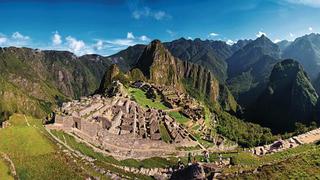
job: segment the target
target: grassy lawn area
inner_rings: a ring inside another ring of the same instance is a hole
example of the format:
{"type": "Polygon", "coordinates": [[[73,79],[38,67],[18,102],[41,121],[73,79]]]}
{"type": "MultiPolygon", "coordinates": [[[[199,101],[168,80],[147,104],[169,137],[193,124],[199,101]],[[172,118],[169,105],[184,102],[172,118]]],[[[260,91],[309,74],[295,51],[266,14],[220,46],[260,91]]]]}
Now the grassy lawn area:
{"type": "MultiPolygon", "coordinates": [[[[308,154],[311,152],[319,151],[318,152],[319,159],[320,160],[320,149],[319,146],[313,145],[301,145],[301,146],[276,153],[267,155],[261,157],[255,156],[248,152],[243,152],[237,153],[231,156],[233,164],[237,165],[230,168],[224,170],[225,173],[231,173],[236,172],[240,170],[251,170],[256,168],[260,166],[261,165],[269,163],[276,163],[290,158],[295,159],[295,158],[304,154],[308,154]]],[[[319,160],[319,166],[320,165],[320,161],[319,160]]],[[[318,167],[320,171],[320,166],[318,167]]]]}
{"type": "Polygon", "coordinates": [[[183,124],[187,123],[187,122],[191,120],[189,119],[180,113],[178,112],[170,112],[168,113],[170,117],[174,118],[178,123],[183,124]]]}
{"type": "MultiPolygon", "coordinates": [[[[268,162],[273,162],[273,164],[271,165],[264,166],[260,169],[260,173],[256,174],[244,174],[239,177],[239,179],[320,179],[320,146],[308,145],[306,146],[281,153],[278,153],[264,157],[257,161],[253,158],[251,161],[255,160],[255,162],[258,162],[259,164],[268,162]]],[[[258,164],[254,163],[256,167],[258,164]]],[[[250,163],[248,160],[246,163],[250,163]]]]}
{"type": "Polygon", "coordinates": [[[164,124],[162,123],[161,122],[159,126],[161,137],[161,139],[167,143],[168,143],[172,140],[169,134],[169,133],[166,128],[164,124]]]}
{"type": "Polygon", "coordinates": [[[170,109],[164,105],[161,101],[159,97],[154,101],[151,101],[153,100],[147,98],[144,91],[140,89],[136,88],[129,88],[129,92],[133,97],[137,103],[144,107],[150,106],[149,107],[163,110],[170,109]]]}
{"type": "Polygon", "coordinates": [[[11,180],[15,179],[10,175],[10,170],[7,164],[0,158],[0,179],[7,180],[11,180]]]}
{"type": "Polygon", "coordinates": [[[84,175],[80,172],[77,172],[73,165],[67,164],[67,160],[56,152],[57,150],[54,144],[50,141],[42,134],[38,128],[34,128],[32,125],[38,124],[38,120],[28,117],[28,120],[31,125],[32,126],[28,127],[23,115],[16,114],[11,116],[9,120],[12,126],[8,128],[0,130],[0,151],[6,153],[10,157],[14,164],[16,168],[17,172],[19,178],[24,180],[33,179],[83,179],[84,175]]]}

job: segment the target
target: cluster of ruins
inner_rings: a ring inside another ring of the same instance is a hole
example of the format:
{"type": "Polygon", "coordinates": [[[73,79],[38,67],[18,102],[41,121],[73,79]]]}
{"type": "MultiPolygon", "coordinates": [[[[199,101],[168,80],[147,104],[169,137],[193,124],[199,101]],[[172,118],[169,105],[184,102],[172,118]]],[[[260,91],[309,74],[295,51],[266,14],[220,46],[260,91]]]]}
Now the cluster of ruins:
{"type": "Polygon", "coordinates": [[[268,145],[256,147],[251,150],[253,154],[258,155],[263,155],[281,151],[299,146],[299,145],[313,143],[320,140],[320,128],[313,130],[303,134],[296,136],[290,138],[285,140],[280,140],[276,141],[273,143],[268,145]]]}
{"type": "Polygon", "coordinates": [[[109,151],[112,150],[119,154],[135,156],[142,154],[147,155],[143,151],[143,149],[155,149],[154,153],[162,156],[164,152],[174,152],[176,146],[195,146],[196,142],[190,138],[190,134],[164,111],[147,108],[148,109],[143,108],[129,98],[121,96],[115,96],[111,98],[107,98],[99,95],[95,95],[91,97],[83,97],[79,100],[74,100],[70,102],[64,103],[62,107],[55,113],[55,121],[53,125],[47,126],[50,128],[63,130],[75,134],[90,143],[109,151]],[[162,136],[161,131],[167,131],[171,140],[169,144],[162,141],[162,136]],[[164,126],[164,130],[160,128],[164,126]],[[136,149],[142,149],[140,151],[136,149]]]}
{"type": "Polygon", "coordinates": [[[148,83],[146,82],[138,81],[133,83],[132,82],[132,87],[141,89],[146,92],[147,97],[148,97],[152,98],[158,96],[156,95],[160,95],[163,102],[166,106],[172,109],[179,108],[181,113],[188,118],[195,121],[203,120],[204,118],[204,107],[199,104],[196,100],[186,93],[181,92],[176,89],[172,87],[166,86],[161,86],[148,83]]]}

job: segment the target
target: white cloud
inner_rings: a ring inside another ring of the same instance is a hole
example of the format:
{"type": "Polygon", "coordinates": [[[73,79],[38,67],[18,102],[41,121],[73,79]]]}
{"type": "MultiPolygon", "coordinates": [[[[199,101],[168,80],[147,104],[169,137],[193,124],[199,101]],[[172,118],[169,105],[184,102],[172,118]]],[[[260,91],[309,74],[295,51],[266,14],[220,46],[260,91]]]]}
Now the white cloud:
{"type": "Polygon", "coordinates": [[[7,42],[7,38],[4,36],[0,34],[0,45],[2,45],[6,43],[7,42]]]}
{"type": "Polygon", "coordinates": [[[135,37],[132,32],[128,32],[127,35],[127,39],[135,39],[135,37]]]}
{"type": "Polygon", "coordinates": [[[308,28],[309,31],[313,31],[313,28],[311,27],[308,28]]]}
{"type": "Polygon", "coordinates": [[[193,38],[189,36],[187,38],[188,40],[192,40],[193,38]]]}
{"type": "Polygon", "coordinates": [[[318,0],[284,0],[290,3],[303,5],[317,8],[320,8],[320,1],[318,0]]]}
{"type": "Polygon", "coordinates": [[[262,35],[266,36],[268,35],[264,32],[260,31],[256,34],[256,37],[261,37],[262,35]]]}
{"type": "Polygon", "coordinates": [[[14,32],[11,37],[16,40],[28,40],[31,38],[29,36],[25,36],[18,32],[14,32]]]}
{"type": "Polygon", "coordinates": [[[61,35],[56,31],[52,37],[52,44],[55,46],[57,46],[61,44],[62,42],[61,35]]]}
{"type": "Polygon", "coordinates": [[[281,41],[282,40],[278,39],[276,39],[272,42],[277,43],[281,41]]]}
{"type": "Polygon", "coordinates": [[[98,50],[102,50],[104,47],[104,42],[101,40],[97,40],[96,45],[95,43],[94,48],[98,50]]]}
{"type": "Polygon", "coordinates": [[[84,49],[85,51],[86,46],[84,42],[85,41],[79,40],[78,40],[75,38],[71,36],[70,36],[66,37],[66,38],[68,49],[76,54],[84,54],[84,49]]]}
{"type": "Polygon", "coordinates": [[[143,35],[139,38],[141,41],[146,41],[144,42],[149,41],[150,41],[150,38],[146,37],[148,36],[143,35]]]}
{"type": "Polygon", "coordinates": [[[155,19],[157,20],[161,20],[165,18],[169,18],[172,17],[165,12],[160,10],[161,11],[154,11],[147,7],[144,8],[140,10],[137,10],[133,11],[132,15],[134,19],[135,19],[139,20],[138,19],[150,17],[155,19]]]}
{"type": "Polygon", "coordinates": [[[218,34],[213,32],[208,35],[214,37],[219,36],[219,34],[218,34]]]}
{"type": "Polygon", "coordinates": [[[290,32],[289,35],[290,37],[294,37],[295,35],[294,34],[290,32]]]}
{"type": "Polygon", "coordinates": [[[226,41],[226,44],[231,45],[235,44],[235,42],[234,41],[229,39],[229,40],[226,41]]]}
{"type": "Polygon", "coordinates": [[[130,46],[135,45],[134,41],[130,39],[117,39],[113,40],[106,40],[106,44],[107,43],[111,45],[118,46],[130,46]]]}

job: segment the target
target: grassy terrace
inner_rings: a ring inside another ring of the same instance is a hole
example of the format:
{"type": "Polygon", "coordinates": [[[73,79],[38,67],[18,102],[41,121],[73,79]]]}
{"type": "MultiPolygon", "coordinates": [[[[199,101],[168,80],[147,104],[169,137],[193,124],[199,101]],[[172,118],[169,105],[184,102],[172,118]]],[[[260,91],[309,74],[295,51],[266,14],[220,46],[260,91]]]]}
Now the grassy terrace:
{"type": "MultiPolygon", "coordinates": [[[[318,176],[319,178],[320,166],[320,147],[316,145],[302,145],[295,148],[272,154],[263,156],[262,157],[254,156],[249,153],[245,152],[241,152],[231,155],[233,166],[229,168],[224,169],[223,173],[233,173],[241,171],[239,170],[246,171],[252,171],[259,166],[268,164],[272,164],[272,167],[266,167],[264,172],[261,174],[265,175],[263,179],[267,177],[270,179],[270,177],[278,178],[279,177],[273,173],[277,173],[283,177],[288,177],[290,176],[284,176],[284,169],[293,173],[292,175],[298,173],[292,177],[303,177],[297,174],[308,171],[314,171],[318,172],[318,176]],[[296,162],[295,161],[301,162],[301,164],[296,162]]],[[[309,172],[314,175],[317,173],[309,172]]],[[[286,173],[289,175],[291,173],[286,173]]],[[[255,179],[259,177],[253,178],[255,179]]]]}
{"type": "MultiPolygon", "coordinates": [[[[28,127],[23,115],[14,114],[16,115],[11,116],[9,121],[12,125],[11,127],[4,129],[0,129],[0,151],[7,154],[10,157],[14,164],[20,179],[48,179],[48,177],[55,179],[83,179],[85,175],[72,163],[68,163],[68,159],[58,154],[55,145],[44,136],[39,128],[41,127],[40,122],[42,122],[27,116],[27,118],[31,126],[28,127]],[[33,127],[34,124],[38,128],[33,127]]],[[[0,179],[7,179],[6,176],[7,169],[0,160],[0,179]]]]}
{"type": "Polygon", "coordinates": [[[90,147],[89,147],[83,143],[79,142],[77,142],[75,138],[67,134],[62,131],[52,131],[53,134],[72,148],[88,156],[96,159],[102,164],[113,164],[123,166],[139,168],[141,167],[146,168],[162,168],[169,167],[173,165],[177,162],[177,158],[168,158],[168,159],[156,157],[147,159],[140,161],[133,159],[128,159],[120,161],[117,160],[111,156],[109,156],[96,152],[90,147]]]}
{"type": "MultiPolygon", "coordinates": [[[[133,96],[137,103],[144,107],[149,107],[157,109],[166,110],[170,109],[162,103],[160,97],[158,96],[155,101],[151,101],[153,100],[147,98],[144,91],[140,89],[136,88],[129,88],[129,91],[132,96],[133,96]]],[[[168,114],[178,122],[182,124],[184,124],[190,120],[191,119],[189,119],[180,113],[178,112],[169,112],[168,114]]]]}
{"type": "MultiPolygon", "coordinates": [[[[129,93],[132,95],[136,102],[144,107],[150,107],[163,110],[168,110],[169,108],[164,105],[161,101],[160,97],[157,97],[155,101],[151,101],[153,100],[147,98],[144,91],[140,89],[136,88],[129,88],[129,93]]],[[[178,112],[168,112],[169,116],[173,118],[179,123],[183,125],[186,125],[191,120],[178,112]]],[[[213,147],[212,143],[209,142],[201,139],[199,132],[196,133],[196,130],[200,127],[199,124],[195,123],[192,129],[194,130],[195,136],[200,143],[206,147],[213,147]]],[[[211,127],[211,117],[210,112],[208,108],[205,108],[205,124],[209,127],[211,127]]],[[[171,138],[170,137],[166,131],[164,127],[163,127],[161,131],[161,136],[164,140],[165,142],[169,142],[171,138]]]]}

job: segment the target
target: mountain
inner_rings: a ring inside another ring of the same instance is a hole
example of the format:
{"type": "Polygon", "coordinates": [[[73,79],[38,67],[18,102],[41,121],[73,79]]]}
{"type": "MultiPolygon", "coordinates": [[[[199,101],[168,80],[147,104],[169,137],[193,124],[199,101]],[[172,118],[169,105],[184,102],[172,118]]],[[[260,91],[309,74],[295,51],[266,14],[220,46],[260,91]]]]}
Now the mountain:
{"type": "Polygon", "coordinates": [[[285,58],[291,58],[297,60],[304,68],[308,74],[311,78],[313,80],[317,77],[320,71],[320,34],[311,33],[313,34],[306,35],[298,38],[287,47],[283,52],[282,57],[285,58]]]}
{"type": "Polygon", "coordinates": [[[226,60],[228,64],[228,78],[227,82],[228,86],[233,94],[237,99],[242,106],[246,106],[253,102],[262,90],[266,84],[271,71],[273,66],[278,60],[280,57],[280,48],[265,36],[263,34],[262,36],[253,41],[252,41],[236,52],[229,58],[226,60]]]}
{"type": "MultiPolygon", "coordinates": [[[[198,38],[194,40],[188,40],[182,38],[169,42],[163,43],[172,55],[178,58],[183,61],[192,62],[190,63],[198,64],[205,67],[212,72],[217,79],[221,82],[225,81],[227,77],[227,65],[225,61],[228,58],[236,51],[244,46],[251,41],[247,40],[240,40],[236,43],[231,46],[222,41],[205,40],[201,40],[198,38]]],[[[126,72],[134,66],[137,62],[145,47],[145,45],[134,45],[120,52],[108,57],[112,62],[117,63],[122,71],[126,72]]]]}
{"type": "Polygon", "coordinates": [[[120,67],[122,71],[126,72],[128,71],[136,64],[146,45],[136,44],[138,45],[131,46],[126,49],[119,52],[115,54],[108,57],[107,56],[108,60],[115,64],[116,64],[120,67]]]}
{"type": "Polygon", "coordinates": [[[34,115],[38,117],[43,117],[48,112],[57,104],[61,103],[64,99],[75,98],[93,93],[97,88],[106,68],[112,63],[108,60],[104,59],[97,55],[89,55],[78,57],[71,53],[66,51],[42,51],[34,49],[9,47],[10,48],[0,48],[0,107],[0,112],[19,112],[34,115]]]}
{"type": "Polygon", "coordinates": [[[270,127],[275,132],[293,131],[295,122],[299,122],[307,124],[314,120],[314,114],[318,96],[310,81],[309,77],[298,62],[290,59],[287,59],[275,65],[270,76],[267,87],[260,96],[255,104],[251,107],[250,112],[252,116],[249,118],[255,119],[259,123],[264,126],[270,127]]]}
{"type": "Polygon", "coordinates": [[[191,62],[195,64],[198,64],[207,68],[214,74],[216,78],[222,82],[224,82],[227,76],[226,72],[227,68],[227,63],[226,65],[225,59],[231,56],[233,52],[230,46],[225,43],[226,42],[220,41],[215,41],[207,40],[203,41],[198,38],[194,40],[188,40],[181,38],[182,39],[175,40],[171,42],[164,43],[165,47],[170,51],[172,55],[184,61],[191,62]]]}
{"type": "Polygon", "coordinates": [[[143,79],[155,84],[174,87],[182,91],[193,90],[199,94],[208,97],[205,99],[212,103],[221,105],[225,110],[236,111],[237,105],[227,87],[219,82],[210,71],[202,66],[181,60],[172,55],[159,40],[154,40],[147,46],[145,48],[142,54],[139,58],[136,64],[131,71],[123,75],[123,72],[118,71],[116,67],[111,68],[105,73],[105,77],[101,83],[100,88],[97,92],[105,92],[111,81],[109,78],[117,79],[117,80],[121,79],[125,81],[123,77],[126,76],[128,80],[139,80],[143,79]]]}
{"type": "Polygon", "coordinates": [[[289,44],[293,43],[287,40],[283,40],[281,41],[276,43],[279,47],[282,54],[284,50],[289,46],[291,45],[289,44]]]}

